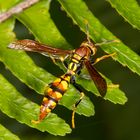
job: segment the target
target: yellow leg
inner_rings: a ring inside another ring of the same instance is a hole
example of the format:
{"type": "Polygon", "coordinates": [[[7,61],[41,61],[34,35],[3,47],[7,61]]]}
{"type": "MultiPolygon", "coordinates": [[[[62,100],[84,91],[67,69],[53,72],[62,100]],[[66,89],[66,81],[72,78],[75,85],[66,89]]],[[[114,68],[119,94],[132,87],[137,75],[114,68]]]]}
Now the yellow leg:
{"type": "Polygon", "coordinates": [[[75,114],[77,107],[82,100],[84,96],[84,93],[82,92],[80,92],[81,96],[79,100],[80,101],[77,101],[74,105],[73,111],[72,114],[72,128],[75,128],[75,120],[74,122],[75,118],[75,114]]]}
{"type": "Polygon", "coordinates": [[[76,108],[74,107],[72,114],[72,127],[74,130],[75,126],[75,116],[76,108]]]}
{"type": "Polygon", "coordinates": [[[53,63],[56,63],[56,61],[54,57],[50,55],[48,56],[52,59],[53,63]]]}
{"type": "Polygon", "coordinates": [[[106,86],[109,88],[119,88],[119,84],[110,84],[106,86]]]}
{"type": "Polygon", "coordinates": [[[99,58],[97,58],[93,64],[94,65],[100,61],[105,59],[109,57],[111,57],[115,55],[116,55],[116,53],[112,53],[112,54],[105,55],[99,58]]]}
{"type": "Polygon", "coordinates": [[[36,124],[38,124],[42,121],[38,120],[31,120],[31,123],[36,124]]]}

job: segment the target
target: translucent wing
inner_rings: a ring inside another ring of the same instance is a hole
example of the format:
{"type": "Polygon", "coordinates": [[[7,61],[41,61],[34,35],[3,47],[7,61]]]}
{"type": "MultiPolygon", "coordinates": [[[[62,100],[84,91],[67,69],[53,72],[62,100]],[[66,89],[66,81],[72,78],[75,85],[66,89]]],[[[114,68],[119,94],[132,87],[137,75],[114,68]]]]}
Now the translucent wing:
{"type": "Polygon", "coordinates": [[[65,57],[69,56],[72,52],[72,50],[65,50],[51,47],[47,45],[41,44],[38,42],[33,40],[25,39],[23,40],[19,40],[12,43],[8,46],[9,48],[22,50],[34,52],[38,52],[42,54],[47,56],[51,56],[57,59],[58,58],[61,56],[65,58],[65,57]]]}
{"type": "Polygon", "coordinates": [[[105,80],[96,70],[91,64],[90,61],[89,62],[88,60],[84,62],[87,69],[89,73],[97,88],[101,96],[105,96],[107,89],[107,85],[105,80]]]}

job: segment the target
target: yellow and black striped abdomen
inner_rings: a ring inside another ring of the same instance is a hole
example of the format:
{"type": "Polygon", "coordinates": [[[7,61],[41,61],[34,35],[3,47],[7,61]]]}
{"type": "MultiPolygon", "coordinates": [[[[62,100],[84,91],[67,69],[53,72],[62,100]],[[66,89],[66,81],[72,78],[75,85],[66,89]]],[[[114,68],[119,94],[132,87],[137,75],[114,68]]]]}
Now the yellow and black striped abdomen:
{"type": "Polygon", "coordinates": [[[70,82],[71,75],[69,74],[65,74],[59,78],[57,78],[54,82],[50,84],[50,86],[45,92],[45,96],[44,96],[42,104],[40,108],[40,112],[39,121],[43,120],[48,114],[50,112],[51,112],[52,109],[54,109],[58,102],[62,97],[64,93],[65,93],[68,88],[68,86],[70,82]]]}

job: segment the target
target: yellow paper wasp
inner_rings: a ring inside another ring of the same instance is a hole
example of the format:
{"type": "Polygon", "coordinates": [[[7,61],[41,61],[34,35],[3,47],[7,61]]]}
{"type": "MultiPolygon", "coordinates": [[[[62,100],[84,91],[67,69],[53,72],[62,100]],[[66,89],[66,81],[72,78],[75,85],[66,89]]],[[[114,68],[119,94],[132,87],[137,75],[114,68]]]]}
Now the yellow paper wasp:
{"type": "Polygon", "coordinates": [[[19,49],[27,51],[38,52],[42,54],[50,56],[57,59],[58,58],[62,58],[65,60],[68,56],[70,60],[70,62],[68,65],[66,73],[58,78],[56,80],[49,84],[49,86],[44,92],[44,96],[41,107],[40,108],[40,113],[39,117],[37,121],[33,121],[33,123],[38,123],[42,121],[48,114],[48,113],[52,111],[60,100],[68,88],[69,84],[71,83],[79,90],[81,97],[78,102],[75,103],[72,115],[72,126],[74,129],[75,125],[74,120],[74,116],[76,108],[81,101],[84,95],[84,94],[81,90],[77,85],[75,81],[75,75],[79,73],[85,64],[91,78],[94,82],[101,96],[105,96],[107,89],[107,85],[105,80],[96,70],[93,66],[95,64],[101,60],[106,58],[112,56],[113,54],[106,55],[96,59],[92,65],[91,60],[91,58],[96,54],[97,48],[96,44],[95,44],[90,41],[88,33],[87,34],[87,40],[81,43],[80,47],[74,50],[64,50],[47,46],[36,41],[26,39],[22,40],[19,40],[14,42],[9,45],[9,48],[15,49],[19,49]]]}

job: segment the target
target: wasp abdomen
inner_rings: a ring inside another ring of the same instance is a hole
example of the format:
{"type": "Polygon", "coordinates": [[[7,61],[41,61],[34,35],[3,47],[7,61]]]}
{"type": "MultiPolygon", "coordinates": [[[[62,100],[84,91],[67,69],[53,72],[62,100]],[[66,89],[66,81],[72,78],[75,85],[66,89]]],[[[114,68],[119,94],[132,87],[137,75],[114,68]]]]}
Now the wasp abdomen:
{"type": "Polygon", "coordinates": [[[39,121],[43,120],[48,114],[50,112],[55,108],[58,102],[62,97],[64,93],[65,93],[68,88],[69,83],[70,81],[70,77],[72,77],[68,74],[66,74],[62,76],[61,77],[56,79],[53,83],[51,83],[49,88],[45,91],[45,96],[44,96],[42,104],[40,108],[40,112],[39,121]]]}

